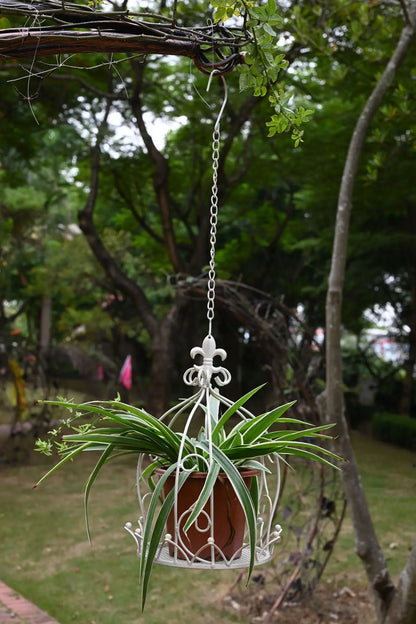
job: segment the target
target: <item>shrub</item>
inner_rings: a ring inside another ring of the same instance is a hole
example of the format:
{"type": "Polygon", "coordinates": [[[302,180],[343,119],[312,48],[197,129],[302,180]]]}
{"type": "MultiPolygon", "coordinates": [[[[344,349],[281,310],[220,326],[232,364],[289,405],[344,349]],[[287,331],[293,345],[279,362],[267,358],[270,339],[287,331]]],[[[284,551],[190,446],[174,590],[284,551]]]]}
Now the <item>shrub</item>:
{"type": "Polygon", "coordinates": [[[390,443],[413,450],[416,449],[416,419],[411,418],[395,414],[385,413],[374,413],[372,420],[372,432],[375,438],[390,443]]]}
{"type": "Polygon", "coordinates": [[[356,429],[363,425],[370,425],[375,409],[374,405],[363,405],[359,403],[356,395],[351,392],[346,392],[345,394],[346,412],[351,429],[356,429]]]}

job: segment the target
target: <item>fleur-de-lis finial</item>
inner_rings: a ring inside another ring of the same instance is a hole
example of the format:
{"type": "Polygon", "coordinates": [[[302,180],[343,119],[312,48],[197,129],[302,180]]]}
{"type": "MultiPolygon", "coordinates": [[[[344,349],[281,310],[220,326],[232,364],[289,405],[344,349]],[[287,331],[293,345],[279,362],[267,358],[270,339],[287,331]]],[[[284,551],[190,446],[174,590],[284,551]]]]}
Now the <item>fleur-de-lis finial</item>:
{"type": "Polygon", "coordinates": [[[204,358],[201,365],[194,364],[193,366],[185,371],[183,379],[187,385],[198,385],[202,388],[209,388],[212,379],[219,386],[223,386],[229,383],[231,379],[231,374],[227,369],[221,366],[213,366],[213,360],[215,356],[219,356],[222,360],[226,359],[227,355],[225,350],[220,348],[217,349],[215,340],[210,334],[203,339],[202,347],[193,347],[190,353],[192,359],[195,359],[199,354],[204,358]]]}

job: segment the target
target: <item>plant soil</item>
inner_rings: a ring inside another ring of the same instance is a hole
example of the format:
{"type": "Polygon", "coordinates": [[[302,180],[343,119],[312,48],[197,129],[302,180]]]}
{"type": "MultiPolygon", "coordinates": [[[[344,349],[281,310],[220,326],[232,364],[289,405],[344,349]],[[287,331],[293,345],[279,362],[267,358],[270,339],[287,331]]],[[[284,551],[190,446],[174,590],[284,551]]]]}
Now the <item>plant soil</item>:
{"type": "Polygon", "coordinates": [[[273,607],[277,597],[269,595],[266,590],[255,588],[244,591],[236,588],[224,598],[224,605],[227,611],[232,611],[249,619],[250,624],[270,623],[293,624],[377,624],[374,610],[366,588],[355,589],[345,586],[336,589],[332,586],[323,582],[312,595],[306,598],[291,601],[287,600],[274,612],[273,607]]]}

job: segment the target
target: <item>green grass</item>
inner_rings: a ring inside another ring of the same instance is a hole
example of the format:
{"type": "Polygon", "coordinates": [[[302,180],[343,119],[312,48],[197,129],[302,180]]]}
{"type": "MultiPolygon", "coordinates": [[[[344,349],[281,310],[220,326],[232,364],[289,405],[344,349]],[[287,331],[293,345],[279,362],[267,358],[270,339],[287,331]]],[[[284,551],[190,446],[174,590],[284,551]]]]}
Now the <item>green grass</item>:
{"type": "MultiPolygon", "coordinates": [[[[60,471],[35,490],[31,487],[48,467],[47,459],[37,455],[30,466],[0,469],[0,579],[46,610],[62,624],[77,622],[84,624],[156,624],[181,621],[202,624],[245,622],[250,621],[221,609],[221,598],[236,579],[237,572],[212,572],[183,570],[159,566],[154,567],[145,615],[140,615],[137,579],[138,562],[133,539],[122,529],[126,521],[136,522],[138,513],[135,495],[135,464],[130,461],[118,461],[105,467],[91,495],[90,511],[93,545],[88,544],[84,526],[82,487],[89,470],[88,458],[81,457],[68,469],[60,471]]],[[[353,440],[371,510],[374,514],[377,531],[393,575],[397,576],[404,564],[415,535],[416,499],[416,457],[414,453],[354,435],[353,440]],[[397,542],[397,549],[388,547],[397,542]]],[[[355,557],[351,524],[347,517],[324,578],[341,586],[346,584],[352,587],[365,582],[360,561],[355,557]]]]}
{"type": "MultiPolygon", "coordinates": [[[[383,549],[390,572],[396,581],[404,566],[416,536],[416,453],[391,445],[372,440],[353,432],[352,440],[369,506],[379,541],[383,549]]],[[[326,575],[336,576],[339,582],[366,582],[364,572],[354,550],[354,539],[351,521],[348,512],[334,553],[329,562],[326,575]]]]}
{"type": "Polygon", "coordinates": [[[77,622],[84,624],[158,624],[162,622],[191,621],[195,623],[211,624],[220,621],[226,624],[238,621],[233,615],[222,611],[219,598],[225,593],[236,577],[236,572],[208,573],[204,571],[184,571],[155,565],[146,612],[141,616],[137,580],[138,562],[134,540],[123,528],[126,521],[136,523],[138,514],[135,489],[135,462],[121,461],[105,468],[91,496],[90,515],[93,543],[91,547],[87,539],[84,525],[82,485],[88,473],[87,460],[81,457],[69,470],[58,472],[46,483],[34,490],[32,486],[47,467],[39,455],[36,465],[16,468],[3,468],[1,472],[0,509],[0,578],[5,582],[54,616],[62,624],[77,622]]]}

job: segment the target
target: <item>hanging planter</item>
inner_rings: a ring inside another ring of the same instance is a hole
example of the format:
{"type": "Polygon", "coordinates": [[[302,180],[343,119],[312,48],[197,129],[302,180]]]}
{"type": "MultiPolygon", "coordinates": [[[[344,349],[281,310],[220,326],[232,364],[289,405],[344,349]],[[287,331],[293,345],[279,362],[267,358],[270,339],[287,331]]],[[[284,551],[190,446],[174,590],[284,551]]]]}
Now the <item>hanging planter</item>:
{"type": "Polygon", "coordinates": [[[297,454],[330,465],[336,455],[311,441],[329,437],[322,433],[326,426],[311,427],[306,423],[285,416],[289,403],[255,417],[244,405],[260,388],[255,389],[233,403],[212,386],[213,377],[218,376],[220,382],[228,379],[228,370],[213,366],[213,357],[218,354],[225,356],[223,350],[216,350],[214,338],[207,336],[202,349],[192,350],[204,355],[202,366],[195,365],[184,374],[188,383],[202,384],[198,392],[180,403],[159,419],[136,407],[117,401],[92,402],[79,404],[61,400],[46,403],[69,409],[75,415],[62,423],[76,430],[61,437],[58,427],[47,441],[38,441],[37,449],[50,454],[55,443],[61,460],[40,479],[37,485],[80,453],[95,451],[99,453],[99,458],[87,481],[85,488],[86,517],[88,518],[88,501],[91,488],[104,465],[118,456],[132,454],[138,457],[137,479],[140,516],[137,529],[129,523],[125,527],[135,539],[140,560],[139,576],[142,589],[142,604],[144,608],[153,563],[206,569],[247,567],[250,576],[253,566],[270,560],[281,530],[275,519],[279,490],[279,458],[297,454]],[[180,431],[175,431],[175,425],[184,416],[187,421],[180,431]],[[87,415],[96,417],[94,422],[77,425],[87,415]],[[189,487],[188,500],[181,496],[189,487]],[[287,430],[288,423],[297,429],[287,430]],[[271,476],[273,488],[268,481],[271,476]]]}
{"type": "Polygon", "coordinates": [[[220,388],[229,383],[231,376],[227,369],[214,363],[214,358],[226,359],[226,351],[217,348],[212,332],[215,296],[215,252],[218,204],[217,180],[220,139],[219,121],[226,104],[226,85],[223,78],[225,97],[214,129],[212,146],[213,174],[210,214],[210,256],[207,291],[208,333],[201,346],[191,349],[191,358],[201,360],[184,373],[184,383],[197,388],[195,394],[177,404],[159,419],[139,408],[116,401],[93,402],[77,405],[67,401],[45,402],[69,409],[75,415],[63,424],[74,428],[76,432],[62,435],[59,427],[47,441],[38,441],[37,448],[50,455],[55,444],[61,459],[38,483],[42,481],[82,452],[98,451],[99,458],[87,481],[85,488],[85,502],[88,534],[88,501],[91,488],[103,466],[116,457],[131,454],[138,456],[137,487],[140,515],[136,529],[128,522],[125,527],[135,540],[140,561],[139,574],[144,608],[152,567],[155,562],[166,565],[208,569],[247,568],[249,578],[254,566],[270,561],[276,543],[280,537],[281,528],[275,521],[280,488],[279,460],[296,454],[332,466],[331,460],[338,458],[319,444],[320,440],[329,437],[322,433],[327,425],[312,427],[307,423],[285,416],[292,402],[256,416],[246,408],[246,403],[260,388],[254,389],[235,402],[220,394],[220,388]],[[94,422],[78,425],[79,419],[96,415],[94,422]]]}

